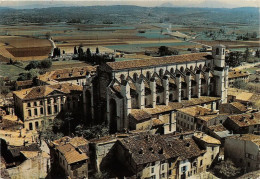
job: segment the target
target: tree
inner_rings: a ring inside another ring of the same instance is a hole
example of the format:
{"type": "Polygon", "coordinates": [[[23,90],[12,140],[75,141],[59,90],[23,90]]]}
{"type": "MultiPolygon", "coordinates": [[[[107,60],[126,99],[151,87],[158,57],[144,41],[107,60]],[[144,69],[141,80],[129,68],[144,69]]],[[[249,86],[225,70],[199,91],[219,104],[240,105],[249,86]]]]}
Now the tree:
{"type": "Polygon", "coordinates": [[[96,50],[96,54],[99,54],[99,48],[97,46],[96,50]]]}
{"type": "Polygon", "coordinates": [[[249,58],[250,54],[248,47],[247,47],[244,53],[243,58],[244,56],[244,61],[247,62],[249,58]]]}
{"type": "Polygon", "coordinates": [[[45,68],[46,69],[51,67],[52,65],[52,61],[50,59],[46,59],[40,62],[40,68],[45,68]]]}
{"type": "Polygon", "coordinates": [[[260,53],[259,49],[257,49],[255,55],[255,57],[260,58],[260,53]]]}
{"type": "Polygon", "coordinates": [[[76,46],[74,48],[74,54],[78,54],[78,52],[76,46]]]}
{"type": "Polygon", "coordinates": [[[215,173],[221,176],[221,178],[229,178],[234,177],[240,174],[241,173],[241,169],[235,166],[235,165],[232,161],[228,159],[229,160],[223,161],[222,161],[213,168],[215,169],[213,169],[215,173]]]}
{"type": "Polygon", "coordinates": [[[241,61],[242,53],[237,51],[236,51],[234,52],[230,52],[228,57],[226,57],[226,64],[231,67],[237,67],[237,66],[241,65],[242,59],[241,61]]]}
{"type": "Polygon", "coordinates": [[[49,32],[47,32],[45,36],[46,36],[47,39],[50,39],[51,37],[51,33],[49,32]]]}
{"type": "Polygon", "coordinates": [[[169,54],[169,50],[168,47],[164,46],[160,46],[158,50],[158,52],[160,56],[164,56],[169,54]]]}
{"type": "Polygon", "coordinates": [[[253,32],[251,36],[251,38],[257,38],[257,32],[253,32]]]}
{"type": "Polygon", "coordinates": [[[39,62],[37,61],[31,61],[25,68],[25,70],[29,71],[29,70],[38,68],[39,66],[39,62]]]}
{"type": "Polygon", "coordinates": [[[86,127],[81,124],[76,127],[76,134],[80,136],[82,136],[87,139],[90,139],[104,136],[109,135],[109,130],[107,126],[104,123],[100,125],[95,125],[90,127],[86,127]]]}

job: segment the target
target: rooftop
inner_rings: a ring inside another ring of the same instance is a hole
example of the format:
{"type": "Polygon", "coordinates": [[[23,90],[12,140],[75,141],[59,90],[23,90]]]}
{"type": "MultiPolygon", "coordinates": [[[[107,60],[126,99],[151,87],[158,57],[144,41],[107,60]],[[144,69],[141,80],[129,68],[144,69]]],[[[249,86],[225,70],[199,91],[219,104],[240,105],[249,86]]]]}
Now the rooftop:
{"type": "Polygon", "coordinates": [[[220,141],[212,137],[201,132],[196,132],[194,135],[194,137],[200,140],[206,142],[204,143],[212,144],[216,144],[220,145],[222,143],[220,141]]]}
{"type": "Polygon", "coordinates": [[[243,77],[249,76],[249,73],[248,72],[236,71],[232,71],[228,73],[228,78],[230,79],[234,78],[243,77]]]}
{"type": "Polygon", "coordinates": [[[226,131],[228,130],[221,124],[216,125],[208,126],[209,129],[215,132],[219,132],[226,131]]]}
{"type": "Polygon", "coordinates": [[[260,112],[255,112],[257,113],[248,113],[235,115],[229,116],[230,121],[231,120],[240,127],[244,127],[247,126],[260,124],[260,112]]]}
{"type": "Polygon", "coordinates": [[[124,139],[118,142],[132,155],[132,158],[137,165],[158,161],[162,161],[171,158],[187,159],[201,155],[204,151],[199,148],[199,147],[192,138],[177,139],[171,135],[166,135],[162,136],[158,135],[138,135],[140,136],[135,136],[124,139]]]}
{"type": "Polygon", "coordinates": [[[240,134],[238,135],[234,135],[229,137],[229,138],[234,139],[248,141],[250,141],[254,143],[260,147],[260,136],[258,135],[250,134],[246,134],[240,135],[240,134]]]}
{"type": "Polygon", "coordinates": [[[205,107],[199,106],[193,106],[189,107],[178,109],[178,111],[182,112],[191,116],[206,116],[208,115],[217,114],[217,111],[213,111],[210,109],[205,107]]]}
{"type": "Polygon", "coordinates": [[[89,159],[88,158],[88,156],[84,153],[83,153],[78,150],[76,150],[76,149],[72,144],[68,143],[69,144],[59,145],[57,148],[57,150],[61,152],[64,156],[68,164],[70,164],[81,161],[89,159]]]}
{"type": "Polygon", "coordinates": [[[33,80],[27,80],[23,81],[16,81],[16,85],[19,87],[20,86],[24,86],[33,85],[33,80]]]}
{"type": "Polygon", "coordinates": [[[212,56],[207,53],[191,53],[193,54],[188,54],[172,56],[162,57],[156,57],[148,59],[137,60],[133,60],[116,62],[111,62],[105,63],[113,70],[119,70],[133,68],[139,68],[143,67],[154,66],[170,64],[185,62],[193,61],[204,60],[212,59],[212,56]]]}
{"type": "Polygon", "coordinates": [[[85,66],[83,67],[78,67],[62,69],[54,71],[47,72],[44,74],[39,76],[38,79],[42,81],[43,81],[58,80],[66,79],[78,77],[85,77],[87,72],[91,72],[96,71],[96,67],[92,66],[85,66]]]}
{"type": "Polygon", "coordinates": [[[14,91],[13,94],[17,96],[19,98],[25,100],[35,99],[39,98],[43,98],[50,94],[54,92],[64,94],[69,94],[73,92],[82,92],[83,88],[84,87],[67,83],[63,83],[61,84],[51,85],[39,86],[31,88],[25,89],[18,91],[14,91]]]}
{"type": "MultiPolygon", "coordinates": [[[[168,112],[178,109],[186,109],[182,107],[186,107],[191,106],[207,103],[214,101],[216,101],[220,99],[219,97],[212,97],[206,96],[202,96],[199,98],[192,98],[189,100],[183,100],[180,102],[169,102],[169,104],[167,105],[156,105],[156,107],[154,108],[135,109],[132,109],[130,114],[135,120],[140,121],[147,119],[149,119],[152,115],[161,113],[168,112]]],[[[210,109],[207,110],[211,111],[210,109]]]]}

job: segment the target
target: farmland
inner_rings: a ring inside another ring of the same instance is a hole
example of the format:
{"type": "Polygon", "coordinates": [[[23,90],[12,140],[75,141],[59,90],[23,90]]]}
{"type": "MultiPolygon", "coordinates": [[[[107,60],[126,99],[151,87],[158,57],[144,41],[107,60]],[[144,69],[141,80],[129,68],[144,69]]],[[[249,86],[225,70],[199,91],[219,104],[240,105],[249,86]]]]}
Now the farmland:
{"type": "MultiPolygon", "coordinates": [[[[122,58],[116,58],[117,61],[150,58],[144,54],[147,51],[157,52],[160,46],[167,46],[172,50],[176,50],[181,54],[191,53],[188,49],[196,48],[200,48],[204,45],[212,46],[220,43],[226,45],[229,50],[234,51],[234,50],[243,51],[247,48],[257,48],[260,46],[259,37],[259,10],[243,8],[233,9],[168,8],[150,8],[126,6],[117,7],[111,6],[107,7],[99,6],[97,7],[65,8],[51,8],[32,10],[0,10],[0,14],[3,18],[0,19],[0,49],[1,75],[16,77],[19,73],[24,72],[22,68],[30,61],[46,59],[50,54],[52,47],[50,42],[47,38],[47,33],[51,36],[57,47],[66,53],[73,53],[76,46],[82,45],[85,52],[89,48],[93,53],[98,46],[100,52],[105,52],[112,53],[116,50],[127,54],[122,58]],[[15,61],[20,61],[23,65],[21,68],[10,65],[6,65],[10,58],[15,61]],[[256,37],[247,39],[237,40],[238,37],[247,34],[252,34],[257,31],[256,37]],[[43,14],[49,14],[47,20],[43,14]],[[14,12],[17,16],[12,16],[14,12]]],[[[74,60],[72,61],[61,61],[53,62],[52,70],[60,68],[75,66],[81,66],[86,63],[74,60]]]]}

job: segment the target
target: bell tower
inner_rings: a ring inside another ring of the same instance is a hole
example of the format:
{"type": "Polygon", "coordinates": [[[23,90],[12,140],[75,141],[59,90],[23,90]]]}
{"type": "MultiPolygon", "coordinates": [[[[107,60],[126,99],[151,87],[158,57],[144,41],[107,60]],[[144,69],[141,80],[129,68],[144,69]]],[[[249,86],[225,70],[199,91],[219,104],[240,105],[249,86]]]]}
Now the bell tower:
{"type": "Polygon", "coordinates": [[[227,65],[226,67],[225,60],[225,46],[223,45],[217,45],[212,48],[212,55],[214,59],[213,58],[214,75],[216,82],[216,90],[215,94],[220,97],[221,97],[221,103],[226,103],[227,101],[228,80],[228,71],[229,69],[227,65]]]}
{"type": "Polygon", "coordinates": [[[214,59],[214,66],[221,67],[223,67],[221,68],[225,67],[225,51],[226,47],[223,45],[216,45],[218,46],[213,46],[212,50],[212,54],[214,59]]]}

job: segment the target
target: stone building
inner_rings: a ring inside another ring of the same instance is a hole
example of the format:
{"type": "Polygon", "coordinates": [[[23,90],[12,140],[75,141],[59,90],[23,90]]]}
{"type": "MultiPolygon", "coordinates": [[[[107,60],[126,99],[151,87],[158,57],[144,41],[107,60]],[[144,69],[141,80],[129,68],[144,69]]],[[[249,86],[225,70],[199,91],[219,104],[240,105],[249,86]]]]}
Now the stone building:
{"type": "Polygon", "coordinates": [[[65,173],[65,175],[72,179],[83,179],[88,178],[88,166],[89,156],[88,158],[89,150],[88,141],[82,137],[77,137],[71,138],[66,136],[58,140],[53,141],[50,145],[52,161],[53,161],[52,165],[55,167],[58,165],[65,173]]]}
{"type": "Polygon", "coordinates": [[[236,135],[226,138],[224,149],[224,152],[225,158],[230,158],[236,165],[241,167],[245,172],[255,171],[256,170],[260,171],[260,136],[258,135],[249,134],[246,134],[242,135],[236,135]]]}
{"type": "MultiPolygon", "coordinates": [[[[218,111],[215,111],[205,107],[199,106],[190,106],[192,107],[182,108],[177,110],[176,120],[177,122],[177,131],[186,130],[195,130],[199,129],[202,130],[202,127],[205,126],[214,125],[210,123],[211,119],[215,118],[219,115],[218,111]]],[[[218,123],[220,122],[213,121],[213,123],[218,123]]]]}
{"type": "Polygon", "coordinates": [[[79,85],[81,86],[85,85],[86,81],[86,76],[88,73],[92,75],[94,75],[96,70],[96,67],[90,66],[84,66],[82,67],[77,67],[62,69],[57,70],[48,72],[42,75],[39,75],[36,79],[36,83],[39,85],[51,85],[59,83],[71,83],[75,85],[79,85]]]}
{"type": "Polygon", "coordinates": [[[19,179],[30,178],[44,178],[49,174],[50,168],[50,157],[46,152],[42,151],[38,145],[34,143],[35,144],[25,144],[21,146],[12,146],[8,144],[3,140],[1,138],[1,168],[3,167],[10,177],[11,178],[19,179]]]}
{"type": "Polygon", "coordinates": [[[105,64],[101,64],[97,69],[97,74],[94,78],[88,75],[86,84],[84,87],[84,106],[86,114],[90,115],[97,120],[103,121],[106,120],[110,126],[111,132],[120,131],[132,128],[137,129],[139,121],[148,121],[144,127],[154,124],[149,121],[150,117],[164,122],[164,126],[168,128],[165,133],[174,131],[175,122],[174,115],[174,109],[181,108],[183,103],[191,103],[191,105],[209,104],[214,103],[217,109],[219,104],[227,102],[228,74],[228,68],[225,64],[225,47],[220,45],[213,48],[212,55],[208,53],[197,53],[173,56],[153,58],[149,59],[114,62],[109,62],[105,64]],[[149,113],[145,118],[141,115],[145,113],[149,113]],[[140,116],[141,118],[131,119],[131,117],[140,116]]]}
{"type": "Polygon", "coordinates": [[[246,134],[250,133],[252,134],[256,133],[260,133],[260,112],[256,112],[252,111],[251,113],[247,113],[234,115],[229,116],[223,125],[230,130],[237,134],[246,134]]]}
{"type": "Polygon", "coordinates": [[[207,170],[218,156],[220,143],[218,140],[204,134],[195,134],[192,136],[176,136],[172,134],[167,134],[165,135],[145,135],[133,136],[119,141],[118,140],[113,149],[119,165],[120,165],[122,170],[118,175],[123,174],[119,177],[150,178],[170,178],[175,179],[191,177],[207,170]]]}
{"type": "Polygon", "coordinates": [[[25,128],[29,130],[35,130],[39,129],[45,124],[52,121],[55,117],[63,111],[67,111],[72,110],[78,107],[82,102],[82,86],[75,85],[66,83],[61,84],[40,86],[13,92],[14,103],[15,107],[15,112],[18,117],[23,120],[25,128]]]}
{"type": "Polygon", "coordinates": [[[249,82],[249,74],[248,72],[236,71],[230,71],[228,74],[229,87],[233,87],[233,84],[237,81],[241,81],[247,83],[249,82]]]}

